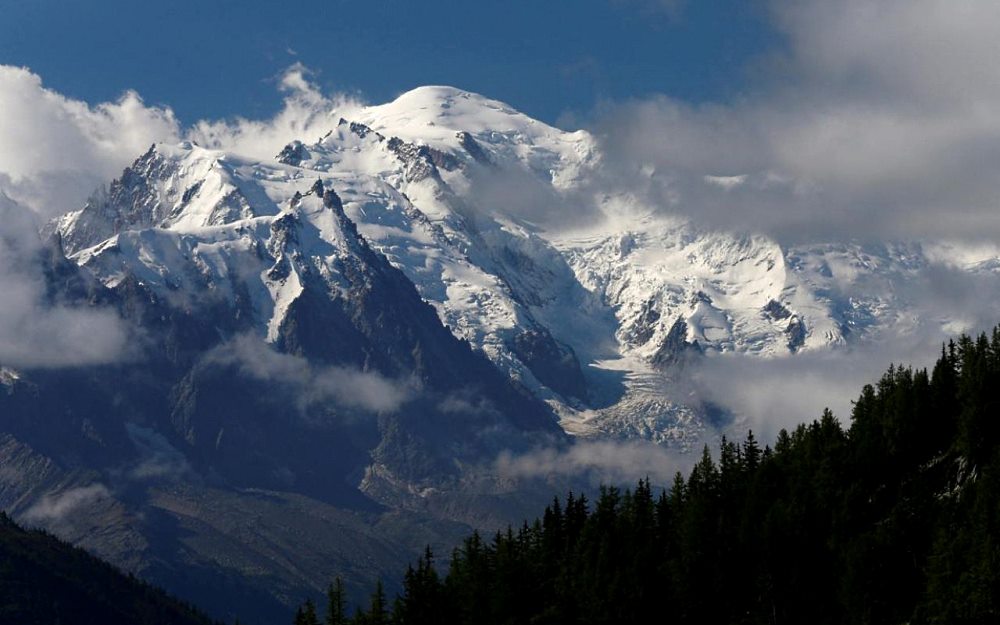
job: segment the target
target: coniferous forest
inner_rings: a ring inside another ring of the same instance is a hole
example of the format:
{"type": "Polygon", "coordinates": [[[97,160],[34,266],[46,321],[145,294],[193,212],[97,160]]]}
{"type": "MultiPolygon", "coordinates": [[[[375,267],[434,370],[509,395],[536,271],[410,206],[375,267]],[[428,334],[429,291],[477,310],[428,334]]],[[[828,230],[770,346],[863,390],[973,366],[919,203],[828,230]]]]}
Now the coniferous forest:
{"type": "Polygon", "coordinates": [[[928,623],[1000,623],[1000,329],[976,339],[965,337],[946,346],[932,371],[892,366],[875,384],[864,387],[846,424],[826,410],[818,420],[781,433],[772,444],[763,445],[750,434],[740,444],[724,440],[714,456],[707,448],[688,476],[677,475],[671,488],[655,493],[646,479],[630,489],[603,488],[593,499],[573,494],[553,501],[538,520],[491,536],[472,535],[452,554],[447,570],[438,570],[429,551],[405,572],[402,596],[388,600],[380,584],[373,592],[370,605],[348,615],[339,579],[331,588],[325,610],[308,601],[297,613],[295,625],[470,624],[570,623],[857,624],[928,623]]]}
{"type": "Polygon", "coordinates": [[[158,625],[168,623],[172,625],[219,625],[191,606],[172,597],[160,589],[127,574],[81,549],[72,546],[45,532],[21,528],[4,513],[0,511],[0,625],[158,625]]]}

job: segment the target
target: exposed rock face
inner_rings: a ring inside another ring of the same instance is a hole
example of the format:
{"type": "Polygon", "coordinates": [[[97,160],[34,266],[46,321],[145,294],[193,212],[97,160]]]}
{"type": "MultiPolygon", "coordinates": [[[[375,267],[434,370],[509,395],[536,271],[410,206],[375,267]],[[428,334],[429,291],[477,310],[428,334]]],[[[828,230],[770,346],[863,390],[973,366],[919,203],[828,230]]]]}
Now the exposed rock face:
{"type": "Polygon", "coordinates": [[[256,182],[240,180],[224,155],[188,163],[177,156],[199,150],[190,144],[182,144],[176,147],[154,146],[124,171],[121,177],[113,181],[107,189],[99,189],[82,209],[63,216],[49,230],[59,232],[65,253],[72,255],[88,247],[108,240],[121,232],[179,225],[189,227],[223,225],[265,214],[273,214],[277,209],[256,182]]]}
{"type": "Polygon", "coordinates": [[[339,126],[347,125],[350,131],[358,137],[363,139],[372,134],[379,142],[384,141],[384,136],[365,125],[354,121],[349,122],[341,117],[338,124],[339,126]]]}
{"type": "Polygon", "coordinates": [[[697,340],[689,342],[687,339],[688,325],[683,319],[678,318],[671,327],[665,339],[652,358],[653,365],[663,368],[680,365],[690,356],[703,353],[703,350],[697,340]]]}
{"type": "Polygon", "coordinates": [[[793,353],[799,350],[805,343],[807,335],[807,330],[803,321],[797,316],[792,316],[789,321],[784,333],[788,336],[788,348],[793,353]]]}
{"type": "Polygon", "coordinates": [[[310,158],[310,153],[301,141],[295,140],[284,147],[280,153],[276,157],[277,161],[288,165],[297,166],[310,158]]]}
{"type": "Polygon", "coordinates": [[[470,133],[465,131],[461,131],[456,134],[460,146],[476,161],[484,165],[493,165],[494,163],[488,154],[470,133]]]}
{"type": "Polygon", "coordinates": [[[428,178],[440,179],[439,169],[450,171],[457,169],[460,165],[459,161],[453,155],[429,147],[425,145],[418,145],[404,141],[396,137],[392,137],[386,142],[386,147],[397,156],[404,165],[408,182],[418,182],[428,178]]]}
{"type": "MultiPolygon", "coordinates": [[[[71,253],[83,248],[90,242],[102,241],[125,229],[150,226],[167,217],[167,207],[162,205],[150,182],[167,177],[172,173],[173,164],[161,157],[154,146],[131,165],[107,188],[98,189],[91,197],[85,207],[77,213],[68,216],[72,221],[72,227],[61,227],[63,244],[67,252],[71,253]]],[[[188,200],[195,191],[186,190],[183,197],[188,200]]]]}
{"type": "Polygon", "coordinates": [[[765,315],[770,319],[776,322],[785,322],[783,332],[787,337],[787,346],[790,352],[795,353],[804,345],[807,337],[807,329],[803,320],[799,315],[795,314],[778,301],[771,299],[763,309],[765,315]]]}
{"type": "Polygon", "coordinates": [[[767,303],[763,309],[766,315],[773,320],[778,321],[788,319],[792,314],[783,304],[773,299],[767,303]]]}
{"type": "Polygon", "coordinates": [[[586,400],[588,396],[586,381],[581,373],[579,362],[572,348],[559,343],[543,328],[519,333],[514,338],[511,347],[513,351],[530,369],[535,376],[545,385],[566,397],[586,400]]]}
{"type": "Polygon", "coordinates": [[[645,303],[638,316],[631,326],[630,333],[628,338],[632,344],[640,346],[646,344],[653,336],[661,317],[659,311],[656,309],[654,301],[650,300],[645,303]]]}

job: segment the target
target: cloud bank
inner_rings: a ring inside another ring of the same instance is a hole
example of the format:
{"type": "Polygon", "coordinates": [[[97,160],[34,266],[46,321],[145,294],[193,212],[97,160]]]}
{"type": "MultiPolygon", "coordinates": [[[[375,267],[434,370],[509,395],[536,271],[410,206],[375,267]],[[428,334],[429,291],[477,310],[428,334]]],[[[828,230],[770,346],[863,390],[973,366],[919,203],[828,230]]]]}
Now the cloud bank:
{"type": "Polygon", "coordinates": [[[495,460],[494,469],[500,477],[512,479],[586,478],[593,484],[634,484],[637,480],[648,477],[655,484],[668,486],[678,471],[686,475],[696,459],[692,454],[684,455],[644,440],[623,441],[607,440],[578,440],[565,449],[544,448],[521,454],[503,453],[495,460]]]}
{"type": "Polygon", "coordinates": [[[121,319],[112,311],[71,305],[49,299],[40,258],[42,243],[38,236],[37,224],[32,213],[14,202],[0,191],[0,365],[18,368],[74,366],[114,362],[128,353],[128,334],[121,319]]]}
{"type": "Polygon", "coordinates": [[[0,188],[12,198],[47,218],[81,207],[95,188],[117,176],[153,143],[192,140],[206,147],[222,149],[262,159],[272,159],[291,139],[300,138],[314,140],[335,126],[340,113],[361,106],[357,99],[344,95],[324,96],[309,80],[309,70],[296,63],[281,76],[278,85],[284,96],[282,108],[270,119],[200,120],[185,127],[169,107],[147,105],[135,91],[127,91],[118,100],[94,105],[67,97],[45,87],[40,77],[26,68],[0,65],[0,188]]]}
{"type": "Polygon", "coordinates": [[[128,91],[116,101],[92,105],[68,98],[44,87],[39,76],[27,69],[0,65],[0,186],[7,194],[47,218],[79,207],[94,188],[121,173],[122,168],[147,149],[152,142],[177,140],[180,132],[179,123],[170,109],[147,106],[136,92],[128,91]]]}
{"type": "Polygon", "coordinates": [[[768,4],[774,27],[785,37],[785,49],[759,61],[753,70],[752,89],[735,102],[694,106],[665,96],[607,106],[596,127],[607,155],[609,181],[622,180],[652,207],[685,215],[708,227],[762,232],[791,242],[853,238],[995,238],[1000,232],[1000,189],[993,172],[1000,159],[1000,66],[993,62],[1000,52],[1000,4],[986,0],[951,3],[935,0],[775,0],[768,4]]]}

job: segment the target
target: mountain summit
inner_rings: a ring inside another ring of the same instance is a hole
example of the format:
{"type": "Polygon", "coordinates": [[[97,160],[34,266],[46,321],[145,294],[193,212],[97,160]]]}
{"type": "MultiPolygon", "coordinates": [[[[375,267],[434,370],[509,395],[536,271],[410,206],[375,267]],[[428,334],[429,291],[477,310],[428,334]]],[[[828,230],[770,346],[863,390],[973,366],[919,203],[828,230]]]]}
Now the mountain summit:
{"type": "MultiPolygon", "coordinates": [[[[740,417],[710,405],[684,384],[687,373],[727,353],[774,361],[864,345],[884,333],[960,322],[914,296],[909,286],[936,274],[942,257],[925,243],[784,245],[763,236],[710,232],[643,203],[604,169],[600,140],[585,131],[565,132],[534,120],[500,102],[450,87],[421,87],[385,104],[335,113],[322,137],[293,137],[267,161],[187,143],[152,146],[81,208],[46,225],[39,252],[20,261],[37,264],[47,300],[114,312],[129,327],[127,359],[89,367],[0,369],[0,412],[9,415],[0,438],[0,502],[20,519],[39,523],[129,569],[213,610],[248,600],[265,616],[279,616],[320,580],[346,573],[361,587],[429,543],[447,547],[470,527],[495,527],[519,517],[553,487],[502,473],[497,459],[539,453],[553,456],[582,440],[643,438],[682,451],[716,435],[718,425],[740,417]]],[[[1000,263],[954,261],[949,270],[990,275],[1000,263]]]]}
{"type": "MultiPolygon", "coordinates": [[[[906,286],[941,268],[941,256],[923,242],[864,244],[849,242],[788,246],[764,237],[707,231],[645,204],[607,178],[598,141],[586,131],[566,132],[537,121],[498,101],[452,87],[426,86],[404,93],[392,102],[334,114],[323,137],[296,137],[268,163],[187,144],[154,146],[81,210],[65,215],[55,226],[69,255],[111,287],[128,275],[143,276],[143,283],[187,298],[205,286],[231,299],[240,288],[255,249],[267,249],[270,232],[263,228],[316,182],[341,196],[344,213],[370,247],[401,272],[457,338],[467,341],[509,377],[555,409],[565,430],[585,436],[639,436],[688,448],[710,432],[701,403],[678,397],[664,381],[683,359],[737,352],[772,359],[863,344],[887,332],[936,326],[952,329],[957,320],[926,311],[906,286]]],[[[265,280],[247,286],[259,335],[272,343],[293,286],[265,280]]],[[[988,263],[956,263],[947,270],[990,272],[988,263]]]]}

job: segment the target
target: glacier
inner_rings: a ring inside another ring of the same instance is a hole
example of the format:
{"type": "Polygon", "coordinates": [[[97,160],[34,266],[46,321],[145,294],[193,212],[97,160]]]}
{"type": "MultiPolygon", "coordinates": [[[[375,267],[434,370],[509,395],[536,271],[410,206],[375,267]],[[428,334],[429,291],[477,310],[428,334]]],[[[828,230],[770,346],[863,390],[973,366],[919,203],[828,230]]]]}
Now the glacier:
{"type": "MultiPolygon", "coordinates": [[[[329,132],[320,137],[295,137],[268,163],[187,143],[154,146],[107,189],[99,190],[85,207],[50,225],[71,258],[111,287],[130,274],[177,302],[194,305],[193,299],[250,297],[258,335],[272,343],[289,305],[301,292],[297,274],[260,260],[276,223],[292,210],[319,221],[324,211],[305,208],[313,186],[334,189],[363,239],[406,275],[452,333],[486,355],[498,368],[552,407],[565,431],[581,437],[643,438],[686,449],[712,435],[705,406],[670,383],[690,358],[745,354],[769,360],[826,350],[847,350],[890,332],[903,335],[931,326],[946,332],[965,330],[958,315],[945,318],[907,299],[904,286],[943,261],[941,242],[838,242],[786,245],[762,235],[713,231],[643,200],[627,188],[607,183],[599,140],[586,131],[566,132],[527,117],[506,104],[452,87],[415,88],[387,104],[330,112],[329,132]]],[[[323,260],[339,242],[318,222],[312,242],[293,253],[311,258],[314,268],[336,282],[323,260]]],[[[993,273],[998,264],[995,253],[961,265],[964,272],[993,273]]],[[[745,178],[706,176],[706,185],[741,185],[745,178]]]]}

